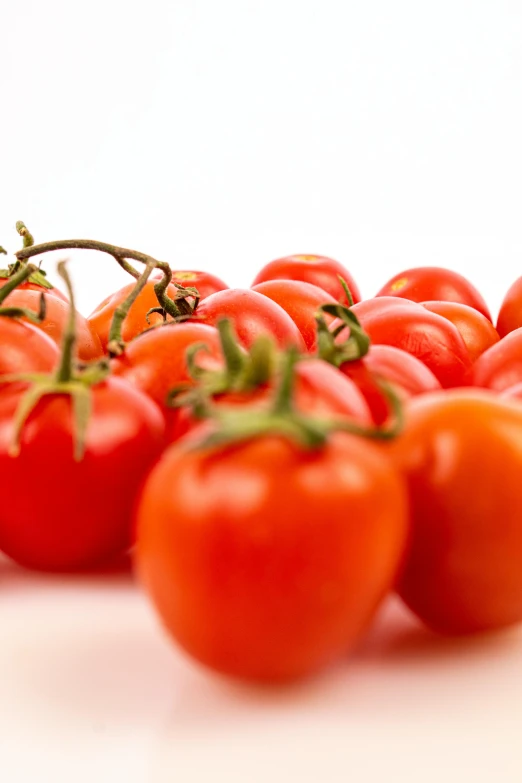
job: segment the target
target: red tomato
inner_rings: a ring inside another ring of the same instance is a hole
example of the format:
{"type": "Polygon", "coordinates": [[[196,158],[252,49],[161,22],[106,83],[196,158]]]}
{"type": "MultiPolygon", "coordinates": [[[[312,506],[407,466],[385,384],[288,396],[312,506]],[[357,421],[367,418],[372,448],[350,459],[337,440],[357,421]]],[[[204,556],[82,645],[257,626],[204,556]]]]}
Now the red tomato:
{"type": "MultiPolygon", "coordinates": [[[[19,290],[31,290],[48,295],[55,296],[63,301],[68,302],[66,295],[61,290],[54,286],[51,288],[47,288],[29,280],[27,280],[16,287],[19,290]]],[[[0,288],[4,286],[7,283],[9,278],[0,278],[0,288]]]]}
{"type": "Polygon", "coordinates": [[[93,408],[87,431],[85,455],[81,461],[75,461],[73,455],[74,426],[70,399],[65,393],[45,396],[30,414],[22,433],[20,453],[15,457],[8,455],[13,439],[13,417],[22,395],[6,390],[0,394],[0,469],[5,487],[9,488],[0,507],[0,550],[24,566],[44,570],[71,570],[98,566],[128,549],[132,542],[132,508],[140,485],[146,473],[160,454],[164,441],[164,420],[154,402],[121,380],[111,378],[91,389],[93,408]]]}
{"type": "MultiPolygon", "coordinates": [[[[69,313],[69,300],[52,295],[45,294],[46,310],[46,317],[41,323],[33,325],[52,338],[55,343],[61,345],[63,334],[67,324],[69,313]]],[[[76,316],[76,329],[77,339],[76,348],[79,360],[90,361],[100,358],[103,354],[99,339],[85,318],[77,311],[76,316]]],[[[39,310],[41,294],[34,290],[24,290],[16,289],[5,298],[4,306],[26,308],[35,312],[39,310]]]]}
{"type": "Polygon", "coordinates": [[[147,480],[137,510],[137,565],[139,574],[167,630],[188,653],[208,667],[234,677],[262,681],[284,681],[309,675],[352,649],[369,624],[379,604],[394,583],[404,549],[407,530],[406,496],[392,465],[379,448],[355,436],[338,433],[322,449],[304,450],[279,436],[264,436],[231,446],[186,449],[177,444],[167,450],[147,480]]]}
{"type": "Polygon", "coordinates": [[[522,277],[519,277],[508,290],[501,305],[497,321],[497,330],[500,336],[503,337],[516,329],[522,327],[522,277]]]}
{"type": "Polygon", "coordinates": [[[454,324],[460,333],[468,350],[472,363],[487,349],[500,340],[499,335],[489,319],[476,309],[462,303],[439,301],[429,301],[421,303],[425,308],[447,319],[454,324]]]}
{"type": "Polygon", "coordinates": [[[334,259],[318,255],[291,255],[268,263],[257,274],[252,284],[254,286],[269,280],[282,279],[304,281],[317,286],[327,292],[338,301],[344,304],[349,304],[339,278],[340,276],[346,282],[355,303],[360,301],[361,297],[359,289],[352,275],[344,266],[334,259]]]}
{"type": "MultiPolygon", "coordinates": [[[[343,418],[352,419],[361,425],[372,426],[372,416],[362,393],[354,382],[345,376],[335,367],[319,359],[311,359],[298,362],[295,367],[294,405],[300,413],[329,418],[343,418]]],[[[214,405],[228,407],[248,405],[256,409],[268,409],[273,399],[275,378],[271,384],[249,392],[227,393],[213,398],[214,405]]],[[[190,410],[181,407],[178,417],[174,420],[170,429],[171,440],[176,440],[200,423],[194,418],[190,410]]]]}
{"type": "Polygon", "coordinates": [[[485,387],[497,391],[501,391],[522,381],[522,327],[511,332],[482,354],[473,365],[470,375],[470,382],[475,386],[485,387]]]}
{"type": "Polygon", "coordinates": [[[519,487],[522,470],[522,411],[519,405],[501,400],[490,392],[466,389],[429,395],[413,399],[407,407],[407,423],[404,432],[390,447],[390,453],[408,483],[413,527],[411,546],[399,587],[399,593],[410,608],[432,629],[447,634],[463,634],[499,628],[522,620],[522,494],[519,487]]]}
{"type": "Polygon", "coordinates": [[[166,324],[145,332],[127,345],[124,354],[112,360],[111,367],[113,374],[121,377],[136,388],[150,396],[163,410],[169,420],[177,418],[179,412],[166,406],[167,394],[176,386],[195,383],[189,374],[186,358],[187,348],[197,343],[204,344],[209,349],[198,352],[197,361],[198,366],[207,369],[217,369],[223,365],[219,336],[217,330],[213,327],[191,322],[166,324]]]}
{"type": "Polygon", "coordinates": [[[0,376],[11,374],[26,373],[43,373],[50,372],[57,366],[59,359],[59,353],[56,343],[42,331],[31,324],[6,317],[0,317],[0,376]]]}
{"type": "Polygon", "coordinates": [[[410,269],[395,275],[380,290],[376,296],[394,296],[408,299],[419,303],[427,301],[439,301],[460,302],[476,309],[491,321],[491,317],[486,302],[478,290],[463,276],[458,273],[448,269],[437,267],[419,267],[410,269]]]}
{"type": "Polygon", "coordinates": [[[274,338],[277,345],[283,348],[293,345],[304,352],[306,348],[303,338],[297,326],[287,313],[278,305],[267,297],[255,291],[247,289],[227,289],[213,294],[203,301],[193,317],[204,324],[215,326],[220,319],[227,318],[232,321],[240,343],[248,349],[260,334],[271,334],[274,338]]]}
{"type": "MultiPolygon", "coordinates": [[[[185,287],[195,287],[198,291],[200,299],[201,300],[218,291],[230,288],[225,282],[218,277],[208,272],[192,270],[172,270],[172,282],[177,283],[185,287]]],[[[152,279],[161,279],[164,275],[159,271],[152,274],[152,279]]]]}
{"type": "Polygon", "coordinates": [[[388,419],[390,410],[389,403],[379,383],[379,379],[389,383],[399,398],[404,402],[413,396],[440,389],[441,385],[435,376],[428,367],[414,356],[398,348],[387,345],[371,345],[368,352],[363,359],[351,362],[345,362],[340,368],[343,373],[354,381],[361,390],[370,409],[375,423],[382,424],[388,419]]]}
{"type": "Polygon", "coordinates": [[[299,328],[307,348],[309,352],[314,352],[317,346],[317,324],[315,318],[321,305],[328,303],[336,303],[336,301],[330,294],[314,285],[300,281],[292,280],[270,280],[254,286],[253,290],[266,296],[285,310],[299,328]]]}
{"type": "Polygon", "coordinates": [[[411,301],[391,298],[385,296],[362,302],[354,306],[353,310],[373,343],[395,346],[417,357],[431,370],[443,387],[457,386],[463,383],[471,363],[467,349],[462,337],[456,327],[446,319],[411,301]]]}
{"type": "MultiPolygon", "coordinates": [[[[160,306],[154,289],[155,281],[149,279],[131,307],[123,323],[122,338],[124,342],[128,342],[141,333],[153,326],[163,322],[162,316],[157,313],[150,314],[148,322],[147,317],[148,310],[160,306]]],[[[98,336],[104,352],[107,352],[110,329],[115,310],[123,303],[135,286],[135,283],[130,283],[104,299],[87,319],[90,325],[98,336]]],[[[167,289],[167,294],[171,299],[175,298],[177,290],[175,286],[170,284],[167,289]]]]}

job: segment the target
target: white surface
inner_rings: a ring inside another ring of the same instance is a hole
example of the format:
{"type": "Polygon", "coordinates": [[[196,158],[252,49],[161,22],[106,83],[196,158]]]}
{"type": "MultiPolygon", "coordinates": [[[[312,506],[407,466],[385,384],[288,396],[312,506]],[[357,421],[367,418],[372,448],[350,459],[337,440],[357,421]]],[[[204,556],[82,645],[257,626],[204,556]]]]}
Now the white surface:
{"type": "MultiPolygon", "coordinates": [[[[12,227],[23,218],[39,241],[80,236],[106,240],[150,252],[181,266],[214,270],[232,284],[248,285],[256,269],[271,258],[298,251],[330,254],[350,266],[367,297],[395,272],[412,265],[438,263],[470,275],[496,311],[504,290],[522,271],[522,5],[516,0],[364,1],[250,0],[150,0],[145,3],[92,0],[87,3],[21,1],[1,4],[0,91],[2,112],[0,168],[0,243],[13,251],[20,245],[12,227]]],[[[467,645],[446,644],[414,630],[403,614],[388,616],[377,634],[351,663],[284,695],[242,690],[208,677],[171,652],[142,596],[124,578],[48,580],[4,567],[0,574],[0,779],[6,783],[225,781],[229,783],[332,781],[518,781],[522,778],[519,736],[522,714],[522,640],[519,632],[467,645]]],[[[111,260],[90,254],[71,254],[80,307],[85,313],[126,278],[111,260]]]]}

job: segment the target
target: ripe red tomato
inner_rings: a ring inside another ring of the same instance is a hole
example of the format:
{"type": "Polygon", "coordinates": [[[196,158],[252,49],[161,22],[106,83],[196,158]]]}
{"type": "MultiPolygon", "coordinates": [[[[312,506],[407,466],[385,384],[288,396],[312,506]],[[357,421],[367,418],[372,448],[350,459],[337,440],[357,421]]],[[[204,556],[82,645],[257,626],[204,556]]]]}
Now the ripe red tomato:
{"type": "Polygon", "coordinates": [[[0,317],[0,376],[21,373],[41,373],[50,372],[58,365],[59,353],[56,343],[43,332],[30,323],[26,323],[6,317],[0,317]]]}
{"type": "Polygon", "coordinates": [[[393,276],[380,290],[376,296],[394,296],[408,299],[419,303],[427,301],[441,301],[460,302],[476,309],[491,321],[491,317],[486,302],[480,293],[465,277],[458,273],[448,269],[437,267],[419,267],[406,270],[393,276]]]}
{"type": "MultiPolygon", "coordinates": [[[[361,302],[352,308],[373,343],[395,346],[417,357],[431,370],[443,387],[450,387],[462,384],[471,364],[468,352],[462,337],[456,327],[446,319],[411,301],[385,296],[361,302]]],[[[342,332],[339,339],[343,339],[342,332]]]]}
{"type": "Polygon", "coordinates": [[[399,593],[410,608],[430,627],[445,634],[463,634],[499,628],[522,620],[522,494],[519,487],[522,470],[522,411],[519,405],[503,400],[490,392],[466,389],[417,397],[408,404],[406,430],[389,447],[390,453],[408,483],[413,527],[411,545],[399,586],[399,593]]]}
{"type": "Polygon", "coordinates": [[[435,376],[426,365],[414,356],[398,348],[387,345],[371,345],[368,352],[363,359],[351,362],[345,362],[340,368],[343,373],[354,381],[361,391],[371,411],[373,419],[376,424],[382,424],[389,418],[390,404],[378,381],[384,381],[391,385],[395,393],[403,403],[413,396],[441,389],[441,385],[435,376]]]}
{"type": "Polygon", "coordinates": [[[165,324],[142,334],[127,345],[124,353],[111,361],[111,368],[114,375],[121,377],[136,388],[150,396],[163,410],[169,419],[175,417],[175,410],[166,406],[167,397],[171,389],[182,384],[194,384],[193,380],[190,376],[186,360],[187,348],[197,343],[204,344],[208,349],[198,352],[197,363],[199,367],[211,370],[221,367],[223,363],[218,332],[214,327],[191,322],[165,324]]]}
{"type": "Polygon", "coordinates": [[[517,329],[522,327],[522,277],[519,277],[508,290],[501,305],[496,325],[500,338],[517,329]]]}
{"type": "MultiPolygon", "coordinates": [[[[129,310],[122,327],[122,338],[124,342],[128,342],[152,326],[163,322],[162,316],[157,313],[152,313],[147,322],[147,314],[149,310],[159,306],[158,300],[153,286],[158,281],[149,279],[129,310]]],[[[115,310],[123,303],[135,286],[135,283],[130,283],[104,299],[95,309],[87,319],[94,332],[98,335],[103,351],[107,353],[110,329],[115,310]]],[[[167,294],[172,300],[176,297],[177,288],[171,283],[167,289],[167,294]]]]}
{"type": "Polygon", "coordinates": [[[303,338],[297,326],[288,314],[277,304],[265,296],[255,291],[247,289],[227,289],[213,294],[203,301],[192,318],[204,324],[215,326],[220,319],[227,318],[232,321],[240,343],[248,349],[260,334],[271,334],[278,346],[284,348],[293,345],[304,352],[306,348],[303,338]]]}
{"type": "Polygon", "coordinates": [[[461,303],[441,301],[429,301],[421,303],[425,308],[447,319],[454,324],[460,333],[468,350],[472,363],[487,349],[500,340],[499,335],[489,319],[476,309],[461,303]]]}
{"type": "MultiPolygon", "coordinates": [[[[322,304],[329,303],[336,303],[335,299],[327,292],[314,285],[300,281],[284,280],[269,280],[254,286],[252,290],[262,294],[275,302],[286,311],[299,328],[309,352],[314,352],[317,346],[317,325],[315,317],[322,304]]],[[[330,317],[326,316],[327,323],[330,317]]]]}
{"type": "MultiPolygon", "coordinates": [[[[372,426],[372,416],[360,388],[335,367],[319,359],[312,359],[298,362],[295,367],[294,406],[299,413],[328,418],[342,418],[351,419],[363,426],[372,426]]],[[[213,403],[219,407],[249,406],[256,410],[269,408],[273,398],[275,385],[278,379],[274,378],[269,384],[256,389],[243,392],[230,392],[213,397],[213,403]]],[[[169,428],[170,439],[176,440],[200,423],[188,408],[180,408],[178,415],[169,428]]]]}
{"type": "MultiPolygon", "coordinates": [[[[60,346],[67,323],[69,311],[69,303],[67,299],[45,294],[46,316],[42,322],[33,325],[48,335],[56,343],[60,346]]],[[[77,339],[76,348],[79,360],[90,361],[100,358],[103,354],[99,339],[85,318],[77,311],[76,316],[76,329],[77,339]]],[[[6,297],[4,303],[5,307],[17,307],[29,309],[37,313],[39,309],[41,294],[35,290],[24,290],[16,289],[6,297]]]]}
{"type": "Polygon", "coordinates": [[[252,284],[254,286],[269,280],[283,279],[303,281],[315,285],[329,293],[335,300],[345,304],[350,304],[347,300],[345,292],[340,282],[339,276],[345,281],[349,289],[354,302],[359,302],[361,298],[359,289],[352,275],[342,264],[331,258],[318,255],[292,255],[277,259],[265,265],[257,274],[252,284]]]}
{"type": "Polygon", "coordinates": [[[383,598],[394,583],[408,533],[405,490],[391,463],[378,447],[355,436],[338,433],[321,449],[305,450],[279,436],[262,436],[239,444],[210,448],[185,448],[177,444],[167,450],[146,481],[137,512],[138,532],[136,558],[138,572],[167,630],[188,653],[210,668],[237,678],[262,681],[284,681],[306,676],[349,652],[364,632],[383,598]]]}
{"type": "MultiPolygon", "coordinates": [[[[185,287],[193,287],[198,290],[200,301],[218,291],[230,288],[222,279],[208,272],[192,270],[172,270],[172,282],[177,283],[185,287]]],[[[164,276],[161,271],[157,271],[152,274],[153,279],[160,279],[164,276]]]]}
{"type": "Polygon", "coordinates": [[[470,382],[475,386],[489,388],[496,391],[501,391],[522,381],[522,327],[511,332],[482,354],[473,365],[470,374],[470,382]]]}
{"type": "Polygon", "coordinates": [[[71,398],[64,394],[55,394],[44,397],[31,412],[22,433],[20,453],[10,457],[9,449],[13,441],[13,417],[22,395],[6,389],[0,393],[0,469],[5,487],[9,487],[0,508],[0,550],[25,567],[46,570],[73,570],[98,566],[128,549],[132,542],[132,509],[139,486],[164,445],[164,423],[161,413],[153,401],[121,380],[111,378],[91,388],[93,407],[87,430],[85,454],[80,461],[74,461],[73,450],[75,428],[71,410],[71,398]]]}
{"type": "MultiPolygon", "coordinates": [[[[51,296],[55,296],[60,299],[66,302],[68,301],[67,297],[61,290],[54,286],[51,288],[44,287],[30,280],[26,280],[26,281],[18,285],[17,290],[31,290],[51,296]]],[[[0,278],[0,288],[4,286],[7,283],[9,278],[0,278]]]]}

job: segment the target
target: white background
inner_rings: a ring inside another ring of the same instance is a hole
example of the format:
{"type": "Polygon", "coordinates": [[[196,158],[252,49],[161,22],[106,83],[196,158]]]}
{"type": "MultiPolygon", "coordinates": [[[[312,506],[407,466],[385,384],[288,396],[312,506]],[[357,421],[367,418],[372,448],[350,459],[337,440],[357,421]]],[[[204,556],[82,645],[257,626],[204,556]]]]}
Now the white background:
{"type": "MultiPolygon", "coordinates": [[[[395,272],[413,265],[438,263],[464,272],[480,287],[495,313],[506,288],[522,271],[522,6],[518,0],[377,1],[217,0],[47,2],[5,1],[0,6],[0,243],[13,251],[20,245],[13,224],[23,218],[39,241],[76,237],[95,238],[141,249],[182,267],[212,270],[234,285],[248,285],[258,267],[277,256],[297,252],[330,254],[348,265],[368,297],[395,272]]],[[[178,781],[375,781],[520,781],[522,774],[519,734],[522,716],[522,643],[520,632],[471,644],[443,644],[422,633],[399,610],[387,613],[367,647],[349,664],[287,694],[262,694],[231,687],[200,672],[172,652],[157,627],[149,607],[125,576],[62,581],[32,577],[4,565],[0,571],[0,778],[7,783],[82,781],[158,783],[178,781]]],[[[71,264],[79,305],[86,314],[126,277],[109,258],[78,253],[71,264]]]]}

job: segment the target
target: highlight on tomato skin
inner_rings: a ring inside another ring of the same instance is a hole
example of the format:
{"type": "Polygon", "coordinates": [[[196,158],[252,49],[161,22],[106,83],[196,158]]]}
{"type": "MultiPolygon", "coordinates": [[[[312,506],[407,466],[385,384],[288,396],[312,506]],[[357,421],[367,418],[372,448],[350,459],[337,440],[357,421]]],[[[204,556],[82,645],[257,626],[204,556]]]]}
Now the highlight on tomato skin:
{"type": "Polygon", "coordinates": [[[260,269],[252,282],[252,287],[269,280],[284,279],[301,281],[313,284],[329,293],[335,300],[347,305],[351,304],[347,299],[345,291],[340,279],[341,277],[348,287],[354,304],[361,300],[361,294],[358,286],[351,272],[339,262],[326,256],[308,254],[287,256],[271,261],[260,269]]]}
{"type": "Polygon", "coordinates": [[[333,436],[324,448],[308,451],[280,436],[266,436],[223,447],[197,448],[194,432],[188,449],[180,442],[166,451],[146,480],[137,509],[136,571],[167,632],[193,658],[212,670],[245,681],[281,683],[307,677],[347,655],[366,631],[380,605],[393,586],[404,555],[408,529],[407,500],[404,487],[391,462],[376,445],[344,432],[333,436]]]}
{"type": "Polygon", "coordinates": [[[491,321],[490,311],[484,298],[474,285],[461,274],[447,268],[430,266],[408,269],[393,276],[378,292],[376,296],[391,296],[403,298],[419,303],[427,301],[439,301],[460,302],[476,309],[491,321]]]}

